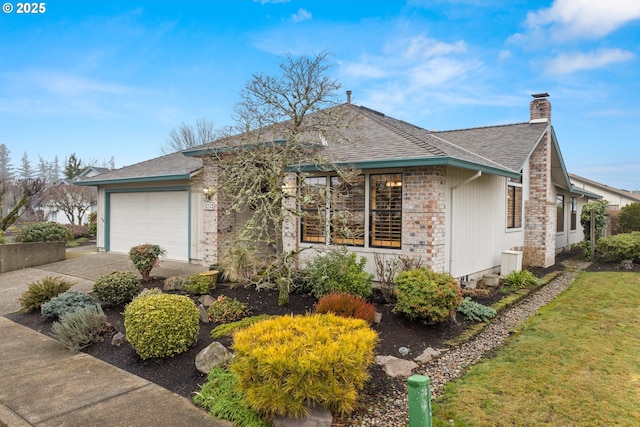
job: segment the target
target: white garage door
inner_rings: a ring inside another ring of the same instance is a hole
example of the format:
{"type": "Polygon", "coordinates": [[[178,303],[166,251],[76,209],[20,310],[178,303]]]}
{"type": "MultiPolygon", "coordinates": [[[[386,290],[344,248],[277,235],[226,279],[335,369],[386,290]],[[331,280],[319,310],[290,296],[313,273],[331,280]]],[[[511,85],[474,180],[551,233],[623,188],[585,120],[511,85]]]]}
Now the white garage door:
{"type": "Polygon", "coordinates": [[[189,256],[188,252],[189,244],[188,191],[163,191],[153,192],[110,193],[110,211],[109,250],[113,252],[128,253],[131,247],[145,243],[158,244],[167,251],[166,258],[187,261],[189,256]]]}

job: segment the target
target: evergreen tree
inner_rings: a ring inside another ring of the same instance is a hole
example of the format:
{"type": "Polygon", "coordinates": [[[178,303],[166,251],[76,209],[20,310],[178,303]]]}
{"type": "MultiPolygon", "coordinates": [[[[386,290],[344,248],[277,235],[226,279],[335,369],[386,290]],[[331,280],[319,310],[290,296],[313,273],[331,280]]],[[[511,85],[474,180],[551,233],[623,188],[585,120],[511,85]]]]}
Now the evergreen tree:
{"type": "Polygon", "coordinates": [[[27,152],[25,151],[21,159],[21,166],[17,169],[19,179],[29,179],[33,178],[34,172],[32,168],[30,160],[29,160],[27,152]]]}
{"type": "Polygon", "coordinates": [[[81,174],[86,168],[82,161],[83,160],[78,159],[75,153],[73,153],[66,162],[64,170],[64,178],[71,179],[81,174]]]}
{"type": "Polygon", "coordinates": [[[8,183],[14,179],[14,170],[11,164],[10,151],[5,144],[0,144],[0,181],[8,183]]]}
{"type": "Polygon", "coordinates": [[[41,179],[42,180],[47,183],[50,183],[50,164],[44,158],[39,155],[38,156],[38,161],[36,177],[41,179]]]}

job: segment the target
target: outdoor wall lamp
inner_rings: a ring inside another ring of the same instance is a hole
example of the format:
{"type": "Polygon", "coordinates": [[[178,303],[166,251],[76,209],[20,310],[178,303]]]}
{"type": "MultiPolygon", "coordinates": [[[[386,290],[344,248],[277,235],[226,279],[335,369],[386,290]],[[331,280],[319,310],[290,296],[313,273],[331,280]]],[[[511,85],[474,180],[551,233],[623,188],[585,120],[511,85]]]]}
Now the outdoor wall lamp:
{"type": "Polygon", "coordinates": [[[210,201],[213,197],[215,193],[215,189],[211,188],[204,188],[203,191],[203,195],[206,200],[210,201]]]}

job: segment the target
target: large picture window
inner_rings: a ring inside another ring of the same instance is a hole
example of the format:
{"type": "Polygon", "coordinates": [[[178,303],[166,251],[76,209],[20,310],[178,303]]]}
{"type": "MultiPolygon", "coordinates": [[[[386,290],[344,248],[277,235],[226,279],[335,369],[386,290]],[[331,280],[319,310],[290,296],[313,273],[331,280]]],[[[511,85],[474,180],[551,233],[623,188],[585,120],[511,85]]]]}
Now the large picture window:
{"type": "Polygon", "coordinates": [[[307,177],[301,182],[300,189],[303,202],[301,206],[302,213],[301,226],[301,240],[304,242],[321,243],[326,243],[326,191],[327,177],[307,177]]]}
{"type": "Polygon", "coordinates": [[[507,228],[509,229],[522,228],[522,186],[509,184],[507,187],[507,228]]]}
{"type": "Polygon", "coordinates": [[[370,246],[375,247],[382,247],[397,248],[401,247],[402,223],[402,174],[370,175],[370,246]]]}
{"type": "Polygon", "coordinates": [[[557,195],[556,201],[557,215],[557,232],[559,233],[564,232],[564,195],[557,195]]]}
{"type": "Polygon", "coordinates": [[[365,229],[365,185],[364,176],[360,176],[353,182],[348,183],[339,177],[331,177],[331,228],[332,244],[364,246],[365,229]]]}

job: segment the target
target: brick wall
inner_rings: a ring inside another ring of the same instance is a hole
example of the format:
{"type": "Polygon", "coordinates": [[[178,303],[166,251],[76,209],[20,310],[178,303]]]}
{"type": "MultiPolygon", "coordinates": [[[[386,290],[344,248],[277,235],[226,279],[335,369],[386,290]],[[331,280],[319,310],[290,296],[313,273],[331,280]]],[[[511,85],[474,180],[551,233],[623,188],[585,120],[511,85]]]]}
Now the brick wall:
{"type": "MultiPolygon", "coordinates": [[[[230,233],[233,228],[233,215],[228,209],[227,204],[220,193],[216,191],[210,201],[205,199],[205,208],[202,215],[203,221],[203,230],[204,240],[202,244],[205,264],[214,264],[218,263],[221,253],[224,249],[225,245],[230,239],[230,233]]],[[[218,185],[218,177],[216,160],[206,157],[202,159],[204,168],[202,183],[203,188],[217,189],[218,185]]]]}
{"type": "Polygon", "coordinates": [[[402,251],[404,256],[421,256],[425,266],[435,271],[441,272],[445,270],[446,214],[446,166],[433,166],[422,168],[413,168],[405,171],[403,181],[403,226],[402,251]]]}
{"type": "Polygon", "coordinates": [[[529,163],[529,197],[525,204],[525,245],[523,257],[523,264],[530,266],[549,267],[555,263],[556,206],[552,194],[551,167],[551,136],[549,128],[538,146],[531,155],[529,163]]]}

